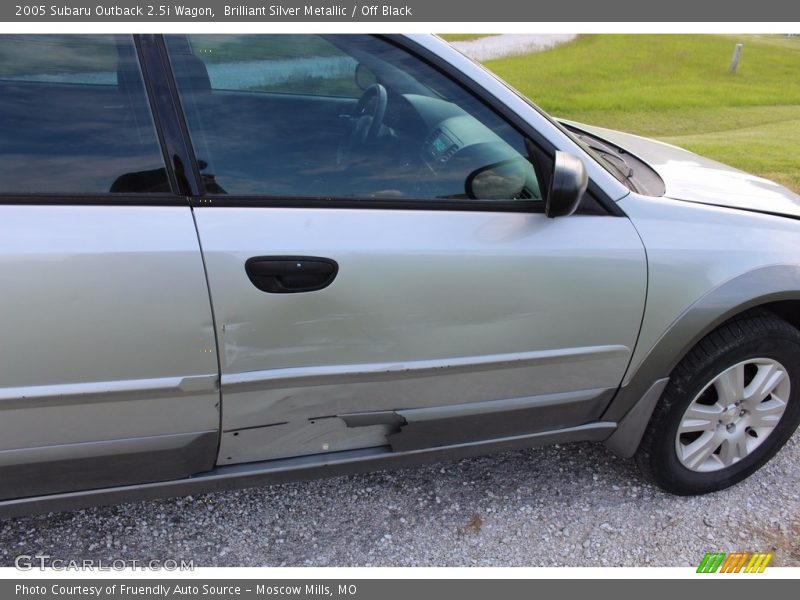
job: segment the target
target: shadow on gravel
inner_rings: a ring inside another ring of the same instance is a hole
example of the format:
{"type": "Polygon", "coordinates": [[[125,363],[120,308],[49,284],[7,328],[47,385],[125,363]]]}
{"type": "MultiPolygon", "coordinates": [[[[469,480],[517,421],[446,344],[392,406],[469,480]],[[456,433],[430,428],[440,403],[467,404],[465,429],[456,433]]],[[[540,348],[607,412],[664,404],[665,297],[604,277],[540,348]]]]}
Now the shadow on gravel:
{"type": "Polygon", "coordinates": [[[800,453],[797,435],[781,454],[752,478],[729,491],[696,498],[671,497],[641,480],[633,461],[617,459],[601,445],[579,444],[547,447],[414,468],[267,487],[29,517],[0,522],[0,565],[12,566],[16,555],[43,553],[62,560],[96,559],[176,560],[193,561],[195,566],[659,566],[696,565],[705,552],[779,548],[775,564],[800,565],[796,544],[798,503],[795,491],[800,453]],[[740,527],[744,513],[752,523],[748,530],[740,527]]]}

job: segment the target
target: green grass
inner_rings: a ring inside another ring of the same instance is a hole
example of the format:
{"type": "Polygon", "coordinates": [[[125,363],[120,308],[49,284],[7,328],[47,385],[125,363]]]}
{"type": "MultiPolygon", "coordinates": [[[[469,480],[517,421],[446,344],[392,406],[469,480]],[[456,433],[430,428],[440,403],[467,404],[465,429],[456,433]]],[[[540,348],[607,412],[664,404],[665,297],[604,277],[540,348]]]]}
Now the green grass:
{"type": "Polygon", "coordinates": [[[541,53],[489,61],[485,64],[553,115],[658,138],[754,173],[777,180],[800,192],[800,37],[771,36],[687,35],[597,35],[580,37],[573,42],[541,53]],[[730,60],[736,42],[745,44],[737,74],[729,73],[730,60]]]}
{"type": "Polygon", "coordinates": [[[449,42],[471,41],[497,34],[439,34],[441,38],[449,42]]]}

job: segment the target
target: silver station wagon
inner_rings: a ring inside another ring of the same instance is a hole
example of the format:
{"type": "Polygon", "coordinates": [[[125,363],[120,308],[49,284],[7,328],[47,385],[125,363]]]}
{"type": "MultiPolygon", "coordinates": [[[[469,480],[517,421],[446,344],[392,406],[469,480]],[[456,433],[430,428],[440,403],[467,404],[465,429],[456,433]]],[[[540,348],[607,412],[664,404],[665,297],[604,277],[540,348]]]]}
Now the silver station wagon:
{"type": "Polygon", "coordinates": [[[635,457],[647,477],[674,494],[700,494],[731,486],[757,470],[792,436],[800,416],[800,197],[780,186],[653,140],[551,119],[508,86],[434,36],[298,35],[0,35],[0,309],[3,319],[0,353],[0,514],[7,516],[365,471],[568,441],[603,442],[620,457],[635,457]]]}

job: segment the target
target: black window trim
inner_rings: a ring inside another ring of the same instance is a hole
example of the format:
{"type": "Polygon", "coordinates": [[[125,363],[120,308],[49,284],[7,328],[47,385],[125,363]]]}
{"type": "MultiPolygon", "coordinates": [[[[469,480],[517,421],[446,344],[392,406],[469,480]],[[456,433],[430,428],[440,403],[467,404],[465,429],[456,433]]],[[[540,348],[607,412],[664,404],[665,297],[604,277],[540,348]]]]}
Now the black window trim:
{"type": "Polygon", "coordinates": [[[369,209],[427,211],[497,212],[544,213],[543,201],[511,200],[504,201],[488,200],[435,199],[396,199],[371,197],[297,196],[289,197],[258,195],[235,195],[221,194],[198,196],[190,199],[193,207],[208,207],[221,206],[228,207],[342,209],[369,209]]]}
{"type": "Polygon", "coordinates": [[[147,95],[149,99],[171,185],[174,192],[184,197],[183,202],[189,202],[190,197],[199,195],[202,189],[199,171],[183,113],[178,99],[175,81],[167,54],[163,34],[137,34],[134,38],[140,62],[147,95]]]}
{"type": "Polygon", "coordinates": [[[36,193],[26,194],[14,193],[8,194],[0,193],[0,205],[21,205],[64,206],[69,205],[100,206],[161,206],[165,207],[188,206],[188,197],[170,193],[160,192],[135,194],[129,193],[106,193],[78,194],[71,192],[69,193],[36,193]]]}

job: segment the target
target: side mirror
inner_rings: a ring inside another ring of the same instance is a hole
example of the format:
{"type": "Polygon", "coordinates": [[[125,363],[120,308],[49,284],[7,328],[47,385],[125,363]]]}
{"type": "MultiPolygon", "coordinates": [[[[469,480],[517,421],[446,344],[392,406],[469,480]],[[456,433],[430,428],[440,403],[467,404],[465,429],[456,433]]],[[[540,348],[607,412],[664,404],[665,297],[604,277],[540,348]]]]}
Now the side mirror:
{"type": "Polygon", "coordinates": [[[562,151],[556,151],[554,167],[546,200],[545,213],[547,217],[552,218],[563,216],[568,216],[574,213],[578,206],[581,198],[588,185],[588,178],[584,164],[579,158],[562,151]]]}
{"type": "Polygon", "coordinates": [[[465,189],[468,198],[483,200],[507,200],[519,197],[525,187],[528,173],[532,169],[530,164],[524,158],[516,157],[482,167],[470,173],[465,182],[465,189]]]}

